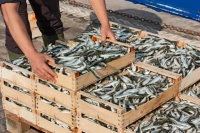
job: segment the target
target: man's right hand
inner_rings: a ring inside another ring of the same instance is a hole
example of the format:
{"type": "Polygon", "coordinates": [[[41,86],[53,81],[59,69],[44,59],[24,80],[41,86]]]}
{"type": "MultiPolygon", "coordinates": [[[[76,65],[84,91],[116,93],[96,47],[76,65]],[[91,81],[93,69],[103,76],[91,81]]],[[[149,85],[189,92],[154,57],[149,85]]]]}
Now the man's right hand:
{"type": "Polygon", "coordinates": [[[35,53],[28,57],[27,57],[30,62],[33,72],[40,78],[48,81],[55,82],[56,80],[55,78],[57,77],[56,73],[51,69],[50,68],[47,64],[48,61],[55,63],[54,59],[51,57],[45,54],[40,54],[42,53],[35,52],[35,53]]]}
{"type": "Polygon", "coordinates": [[[15,41],[23,52],[30,62],[33,72],[35,72],[36,75],[42,79],[49,81],[55,82],[56,81],[55,78],[57,76],[54,71],[49,68],[46,63],[49,61],[54,62],[54,61],[50,56],[43,54],[37,52],[34,47],[28,34],[25,26],[24,23],[18,13],[18,9],[20,4],[20,2],[16,2],[12,3],[6,3],[1,5],[2,10],[4,19],[8,27],[11,34],[15,41]]]}

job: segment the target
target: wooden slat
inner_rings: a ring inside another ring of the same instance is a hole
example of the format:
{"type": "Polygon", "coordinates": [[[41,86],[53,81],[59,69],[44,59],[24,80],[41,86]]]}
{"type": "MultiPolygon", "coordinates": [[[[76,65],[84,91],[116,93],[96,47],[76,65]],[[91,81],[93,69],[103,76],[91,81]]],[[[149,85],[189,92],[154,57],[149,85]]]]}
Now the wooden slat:
{"type": "MultiPolygon", "coordinates": [[[[119,44],[123,46],[125,46],[129,48],[134,47],[129,44],[125,43],[124,43],[117,41],[112,40],[110,39],[106,39],[106,41],[111,42],[115,44],[119,44]]],[[[93,35],[93,37],[98,39],[101,40],[101,37],[96,35],[93,35]]]]}
{"type": "Polygon", "coordinates": [[[84,101],[80,100],[79,102],[78,100],[78,105],[79,103],[77,110],[77,111],[92,117],[101,121],[106,122],[104,123],[109,123],[111,125],[117,126],[118,124],[118,114],[105,109],[94,105],[92,107],[91,104],[88,103],[84,101]]]}
{"type": "Polygon", "coordinates": [[[18,84],[18,85],[13,82],[9,80],[3,79],[1,79],[2,86],[3,85],[5,85],[4,81],[5,82],[6,82],[18,87],[22,89],[24,89],[30,92],[31,94],[34,93],[35,89],[35,80],[32,82],[31,80],[32,84],[32,88],[24,87],[18,84]],[[34,82],[34,83],[33,84],[33,82],[34,82]]]}
{"type": "Polygon", "coordinates": [[[61,127],[47,120],[46,120],[43,118],[39,116],[37,116],[37,125],[53,133],[73,133],[73,132],[67,129],[61,127]]]}
{"type": "Polygon", "coordinates": [[[60,73],[55,73],[58,75],[58,79],[57,77],[56,80],[55,84],[62,86],[71,90],[76,90],[76,88],[75,88],[73,83],[74,83],[72,78],[67,76],[60,73]]]}
{"type": "MultiPolygon", "coordinates": [[[[62,68],[62,67],[58,65],[51,62],[48,62],[48,65],[53,66],[51,67],[60,68],[58,69],[62,68]]],[[[65,67],[65,71],[66,71],[72,74],[74,73],[78,73],[76,71],[70,70],[66,68],[65,67]]]]}
{"type": "Polygon", "coordinates": [[[114,22],[110,21],[109,22],[111,26],[114,25],[120,26],[126,28],[131,29],[135,31],[141,31],[141,29],[139,29],[125,25],[114,22]]]}
{"type": "Polygon", "coordinates": [[[30,95],[25,94],[14,89],[6,86],[4,85],[2,85],[2,94],[5,96],[7,96],[12,99],[27,106],[31,108],[35,108],[35,97],[30,95]]]}
{"type": "Polygon", "coordinates": [[[114,131],[113,131],[102,126],[92,122],[88,120],[81,117],[78,118],[79,122],[78,127],[80,130],[87,132],[85,133],[118,133],[114,131]]]}
{"type": "Polygon", "coordinates": [[[124,108],[121,107],[117,105],[104,100],[97,97],[91,95],[85,92],[81,91],[77,92],[78,97],[78,101],[82,100],[79,98],[82,96],[84,96],[91,99],[95,101],[99,101],[97,102],[102,103],[106,105],[114,108],[119,112],[124,112],[124,108]]]}
{"type": "Polygon", "coordinates": [[[68,42],[68,46],[71,48],[78,44],[79,44],[79,42],[75,42],[71,40],[66,41],[68,42]]]}
{"type": "Polygon", "coordinates": [[[4,61],[4,63],[3,61],[4,65],[7,65],[18,70],[23,72],[29,75],[33,75],[35,74],[27,70],[17,66],[4,61]]]}
{"type": "Polygon", "coordinates": [[[37,111],[38,111],[47,115],[53,118],[54,119],[61,121],[67,124],[68,125],[75,127],[75,121],[73,121],[73,116],[71,115],[73,115],[75,111],[71,110],[73,112],[69,114],[65,114],[61,113],[61,111],[55,107],[52,106],[43,102],[39,99],[37,99],[37,105],[36,107],[37,111]]]}
{"type": "Polygon", "coordinates": [[[2,78],[4,79],[12,82],[18,86],[20,86],[27,90],[35,91],[34,90],[34,85],[35,81],[29,78],[23,76],[14,72],[3,67],[2,69],[1,67],[2,73],[1,78],[2,78]]]}
{"type": "Polygon", "coordinates": [[[10,102],[6,100],[3,100],[3,108],[8,111],[18,116],[19,117],[20,117],[34,124],[36,124],[36,115],[34,113],[30,112],[25,109],[10,102]]]}
{"type": "Polygon", "coordinates": [[[178,96],[180,99],[189,101],[198,105],[200,105],[200,99],[198,98],[194,98],[196,97],[189,96],[185,94],[179,94],[179,96],[178,96]]]}
{"type": "Polygon", "coordinates": [[[130,111],[124,114],[123,115],[123,123],[122,127],[125,127],[137,120],[139,119],[153,110],[165,103],[169,100],[178,95],[180,91],[179,88],[180,90],[180,82],[175,85],[171,87],[164,92],[162,94],[155,98],[140,106],[135,110],[130,111]]]}
{"type": "MultiPolygon", "coordinates": [[[[132,62],[134,62],[135,58],[135,54],[136,53],[132,52],[128,54],[127,54],[124,56],[116,60],[114,60],[108,63],[106,68],[98,69],[100,70],[94,70],[98,73],[101,78],[101,79],[117,71],[128,65],[132,62]]],[[[77,89],[78,90],[79,90],[99,80],[101,80],[97,78],[91,73],[93,72],[89,72],[77,78],[77,84],[78,82],[77,89]],[[85,80],[86,79],[88,80],[85,80]]]]}
{"type": "Polygon", "coordinates": [[[171,78],[176,79],[180,78],[181,76],[182,75],[178,74],[165,70],[151,65],[140,62],[137,62],[133,63],[137,66],[138,66],[147,70],[149,70],[153,72],[158,73],[162,75],[164,75],[171,78]]]}
{"type": "Polygon", "coordinates": [[[68,90],[70,93],[70,95],[64,93],[56,90],[40,83],[38,82],[37,81],[36,93],[56,103],[62,104],[62,105],[71,109],[75,109],[76,107],[76,101],[75,92],[68,90]]]}
{"type": "Polygon", "coordinates": [[[181,83],[180,91],[181,90],[182,92],[185,88],[186,89],[195,83],[200,80],[200,76],[199,78],[200,72],[200,68],[198,68],[192,72],[184,78],[183,79],[181,83]]]}

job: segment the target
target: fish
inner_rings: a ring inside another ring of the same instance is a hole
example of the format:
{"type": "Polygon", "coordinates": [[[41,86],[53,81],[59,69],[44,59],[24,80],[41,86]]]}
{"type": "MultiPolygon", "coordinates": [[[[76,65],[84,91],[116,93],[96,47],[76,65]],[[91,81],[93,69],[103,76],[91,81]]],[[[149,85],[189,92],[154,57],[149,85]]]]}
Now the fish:
{"type": "Polygon", "coordinates": [[[143,119],[139,121],[133,123],[128,126],[127,129],[133,131],[137,133],[149,132],[153,133],[154,131],[155,133],[160,131],[167,132],[178,132],[187,133],[192,132],[199,131],[200,117],[199,113],[198,112],[196,116],[194,113],[190,113],[188,112],[193,112],[193,110],[197,110],[195,111],[199,112],[200,108],[199,106],[193,103],[191,103],[187,101],[174,101],[172,100],[168,102],[167,101],[166,105],[162,106],[166,109],[163,109],[162,107],[152,112],[152,113],[145,117],[150,117],[147,120],[143,119]],[[181,114],[184,119],[181,120],[180,118],[181,114]],[[183,116],[183,114],[187,114],[187,116],[183,116]],[[171,114],[178,114],[178,116],[174,115],[171,114]]]}
{"type": "MultiPolygon", "coordinates": [[[[132,109],[137,109],[137,107],[143,104],[156,97],[166,90],[171,86],[175,84],[166,79],[165,75],[163,78],[160,74],[152,74],[148,70],[148,72],[143,69],[144,68],[137,69],[137,68],[133,63],[132,65],[122,69],[119,71],[89,86],[82,89],[81,90],[94,96],[122,107],[127,111],[129,111],[132,109]]],[[[90,102],[92,105],[92,98],[90,102]]]]}
{"type": "Polygon", "coordinates": [[[32,112],[32,109],[31,108],[27,106],[22,104],[23,103],[19,103],[19,102],[7,97],[6,100],[24,109],[30,112],[32,112]]]}
{"type": "Polygon", "coordinates": [[[4,81],[4,85],[10,88],[18,91],[28,95],[30,96],[30,91],[27,90],[23,88],[17,86],[9,82],[4,81]]]}

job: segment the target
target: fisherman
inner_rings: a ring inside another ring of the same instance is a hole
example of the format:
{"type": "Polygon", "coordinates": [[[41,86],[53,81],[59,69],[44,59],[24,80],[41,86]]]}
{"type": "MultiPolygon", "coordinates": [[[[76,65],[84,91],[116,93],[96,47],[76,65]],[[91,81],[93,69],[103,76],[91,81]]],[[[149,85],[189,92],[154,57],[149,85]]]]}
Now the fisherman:
{"type": "MultiPolygon", "coordinates": [[[[31,65],[32,69],[35,73],[37,75],[41,78],[50,81],[54,81],[57,75],[47,66],[46,62],[49,61],[54,62],[53,58],[47,55],[39,53],[35,49],[31,40],[31,34],[30,25],[28,21],[27,7],[26,0],[0,0],[1,9],[6,26],[6,43],[5,43],[8,53],[10,60],[13,60],[21,56],[25,55],[29,61],[31,65]]],[[[29,0],[30,4],[32,8],[35,13],[37,21],[37,24],[42,34],[43,41],[45,46],[48,44],[53,43],[53,45],[56,39],[64,40],[63,28],[63,24],[61,20],[61,16],[59,8],[59,0],[29,0]]],[[[109,26],[108,18],[105,4],[105,0],[89,0],[101,24],[101,28],[102,42],[108,37],[111,39],[115,39],[114,35],[109,26]]]]}

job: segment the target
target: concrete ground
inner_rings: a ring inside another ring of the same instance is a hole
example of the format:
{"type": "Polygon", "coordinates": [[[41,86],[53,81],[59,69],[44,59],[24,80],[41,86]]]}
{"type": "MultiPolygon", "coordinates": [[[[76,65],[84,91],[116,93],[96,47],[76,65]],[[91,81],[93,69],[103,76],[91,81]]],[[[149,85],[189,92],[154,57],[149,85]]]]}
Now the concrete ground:
{"type": "MultiPolygon", "coordinates": [[[[110,9],[123,12],[134,15],[142,17],[148,19],[172,25],[200,32],[200,24],[199,22],[177,16],[162,12],[157,12],[153,10],[141,5],[135,4],[128,2],[123,1],[125,0],[116,0],[112,1],[110,0],[106,0],[108,10],[109,9],[110,9]]],[[[64,26],[64,31],[66,39],[72,39],[83,32],[90,29],[91,27],[91,22],[83,19],[81,18],[77,18],[73,16],[70,16],[66,14],[62,14],[62,19],[64,26]]],[[[8,60],[8,57],[7,52],[4,45],[5,40],[4,29],[5,31],[5,27],[2,16],[1,18],[0,16],[0,61],[7,60],[8,60]]],[[[175,35],[178,34],[186,38],[190,38],[200,40],[200,38],[198,37],[192,36],[192,37],[186,34],[180,33],[178,33],[174,31],[165,30],[150,24],[146,23],[142,23],[142,22],[129,19],[126,20],[133,21],[144,26],[149,26],[159,31],[165,31],[171,33],[175,35]]],[[[6,133],[4,113],[3,111],[1,99],[0,102],[0,133],[6,133]]],[[[33,39],[33,43],[37,49],[39,49],[43,46],[41,37],[37,37],[33,39]]],[[[75,0],[81,2],[88,3],[88,0],[75,0]]],[[[28,10],[30,13],[31,9],[29,5],[28,10]]]]}
{"type": "MultiPolygon", "coordinates": [[[[148,8],[145,6],[138,4],[134,4],[131,2],[130,2],[123,0],[116,0],[112,1],[110,0],[106,0],[107,9],[114,10],[114,11],[118,11],[133,15],[134,16],[139,16],[139,17],[148,19],[160,22],[160,23],[164,23],[179,27],[188,29],[200,32],[200,23],[197,21],[192,20],[177,16],[169,14],[169,13],[162,12],[158,12],[152,9],[148,8]]],[[[78,2],[87,3],[89,4],[88,0],[75,0],[78,2]]],[[[138,21],[138,23],[142,23],[140,22],[138,21]]],[[[131,20],[134,21],[136,20],[131,20]]]]}

